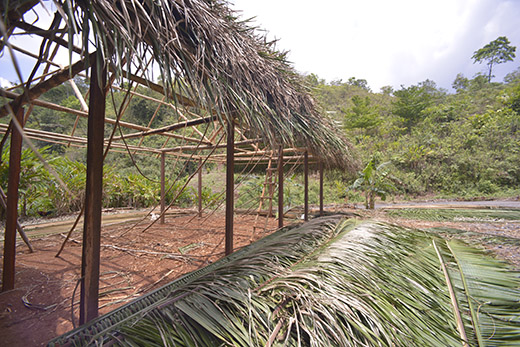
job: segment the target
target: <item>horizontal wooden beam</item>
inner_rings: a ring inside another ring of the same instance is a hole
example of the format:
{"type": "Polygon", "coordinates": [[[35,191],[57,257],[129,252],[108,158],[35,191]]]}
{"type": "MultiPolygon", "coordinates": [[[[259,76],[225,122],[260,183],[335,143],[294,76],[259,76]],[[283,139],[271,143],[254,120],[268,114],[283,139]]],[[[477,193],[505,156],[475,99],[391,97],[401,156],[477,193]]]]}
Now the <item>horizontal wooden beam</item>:
{"type": "MultiPolygon", "coordinates": [[[[52,103],[38,99],[35,99],[31,101],[33,105],[71,114],[80,116],[84,118],[89,117],[87,112],[70,108],[52,103]]],[[[119,121],[119,125],[125,128],[142,131],[146,131],[151,130],[151,128],[134,124],[129,122],[119,121]]],[[[199,143],[202,141],[196,138],[188,137],[182,135],[174,134],[167,132],[166,133],[162,133],[162,135],[183,140],[190,142],[199,143]]],[[[8,98],[13,99],[17,98],[20,94],[5,90],[0,88],[0,95],[8,98]]],[[[106,123],[114,125],[117,120],[109,118],[105,118],[106,123]]]]}
{"type": "Polygon", "coordinates": [[[192,100],[182,95],[170,91],[166,91],[164,87],[158,84],[148,80],[144,78],[128,72],[124,72],[122,75],[132,81],[136,82],[144,86],[146,86],[155,91],[161,94],[166,96],[168,98],[172,98],[181,105],[194,107],[198,105],[192,100]]]}
{"type": "MultiPolygon", "coordinates": [[[[25,135],[32,139],[40,140],[40,141],[56,143],[56,141],[62,141],[66,143],[87,144],[87,138],[85,138],[63,134],[59,134],[45,131],[27,128],[24,128],[25,135]]],[[[162,153],[160,150],[151,148],[128,145],[128,148],[134,151],[140,151],[158,154],[162,153]]],[[[127,149],[124,144],[116,143],[112,143],[111,148],[127,149]]],[[[7,124],[0,124],[0,133],[5,132],[8,126],[7,124]]],[[[105,146],[108,145],[108,141],[105,139],[105,146]]]]}
{"type": "MultiPolygon", "coordinates": [[[[28,23],[20,21],[20,22],[16,23],[16,26],[21,29],[30,34],[34,34],[48,39],[50,35],[57,33],[44,29],[40,28],[28,23]]],[[[68,41],[58,36],[54,35],[51,40],[58,44],[67,49],[68,49],[69,45],[68,41]]],[[[76,46],[71,45],[72,51],[76,53],[81,55],[84,53],[82,49],[76,46]]]]}
{"type": "MultiPolygon", "coordinates": [[[[273,153],[273,150],[269,149],[266,150],[250,151],[235,154],[235,157],[248,156],[253,156],[251,157],[269,154],[273,153]]],[[[283,153],[302,153],[302,156],[305,151],[305,149],[299,148],[286,148],[288,149],[283,149],[283,153]]],[[[215,154],[215,157],[225,157],[225,155],[223,154],[215,154]]]]}
{"type": "MultiPolygon", "coordinates": [[[[225,148],[227,144],[221,144],[219,145],[197,146],[182,146],[164,149],[160,150],[163,152],[175,152],[180,151],[201,150],[209,150],[221,148],[225,148]]],[[[235,146],[251,144],[257,143],[261,142],[261,139],[255,139],[251,140],[247,140],[235,142],[235,146]]]]}
{"type": "Polygon", "coordinates": [[[87,61],[90,66],[96,55],[95,51],[83,60],[78,61],[72,65],[56,71],[52,76],[45,80],[40,82],[31,88],[26,90],[20,95],[19,95],[7,105],[3,105],[0,109],[0,118],[7,116],[9,112],[8,108],[17,109],[22,106],[29,103],[33,100],[38,98],[44,93],[55,87],[60,85],[86,69],[87,61]]]}
{"type": "MultiPolygon", "coordinates": [[[[113,138],[116,140],[135,138],[165,133],[165,132],[169,132],[188,127],[196,126],[197,125],[209,123],[218,120],[217,116],[209,116],[211,117],[200,118],[178,123],[171,125],[159,128],[143,131],[136,133],[128,134],[113,138]]],[[[205,141],[199,140],[203,143],[205,141]]]]}

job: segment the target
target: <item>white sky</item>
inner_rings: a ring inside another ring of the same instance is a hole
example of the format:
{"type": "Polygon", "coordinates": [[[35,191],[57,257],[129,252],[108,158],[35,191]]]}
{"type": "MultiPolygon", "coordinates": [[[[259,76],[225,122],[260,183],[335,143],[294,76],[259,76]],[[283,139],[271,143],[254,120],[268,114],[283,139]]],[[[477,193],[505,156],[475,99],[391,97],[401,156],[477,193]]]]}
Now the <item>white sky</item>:
{"type": "MultiPolygon", "coordinates": [[[[256,17],[254,24],[268,31],[268,37],[279,39],[278,49],[289,51],[289,59],[300,73],[314,73],[328,81],[353,77],[366,79],[373,91],[378,92],[382,86],[390,85],[397,89],[402,85],[408,86],[429,79],[435,81],[438,86],[449,89],[458,72],[472,78],[476,73],[485,71],[485,64],[473,64],[471,57],[475,51],[499,36],[506,36],[517,49],[515,61],[499,65],[494,71],[495,81],[502,81],[503,77],[520,66],[520,0],[323,0],[319,1],[301,0],[228,0],[234,3],[233,9],[241,11],[243,19],[256,17]]],[[[4,85],[6,80],[13,81],[17,80],[5,51],[0,60],[0,84],[4,85]]],[[[17,45],[39,47],[39,39],[24,36],[23,42],[15,41],[17,45]]],[[[17,53],[20,65],[33,67],[34,60],[17,53]]],[[[67,64],[68,56],[64,55],[61,64],[67,64]]],[[[51,17],[41,19],[50,23],[51,17]]],[[[53,6],[46,0],[46,6],[53,6]]]]}
{"type": "Polygon", "coordinates": [[[241,10],[244,18],[256,17],[255,24],[269,32],[269,37],[279,39],[278,49],[290,51],[289,59],[301,73],[314,73],[328,81],[353,77],[366,79],[372,90],[377,92],[382,86],[390,85],[397,89],[402,85],[408,86],[429,79],[434,80],[441,87],[449,89],[458,72],[470,77],[485,70],[485,65],[473,64],[471,57],[475,51],[500,36],[506,36],[517,49],[515,60],[498,66],[494,71],[495,81],[502,81],[504,75],[516,69],[520,64],[520,0],[323,0],[319,1],[301,0],[232,0],[235,10],[241,10]]]}

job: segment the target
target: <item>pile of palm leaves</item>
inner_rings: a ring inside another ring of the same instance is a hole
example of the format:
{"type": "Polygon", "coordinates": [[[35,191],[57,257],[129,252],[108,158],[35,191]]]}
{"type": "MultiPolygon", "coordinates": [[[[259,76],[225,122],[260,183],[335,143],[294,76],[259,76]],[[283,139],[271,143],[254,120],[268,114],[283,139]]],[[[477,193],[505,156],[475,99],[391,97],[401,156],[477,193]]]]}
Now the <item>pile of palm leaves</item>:
{"type": "Polygon", "coordinates": [[[408,209],[389,210],[388,214],[391,216],[409,219],[433,221],[478,222],[491,222],[507,220],[508,221],[520,221],[520,210],[495,209],[437,209],[415,208],[406,208],[408,209]]]}
{"type": "Polygon", "coordinates": [[[401,346],[455,346],[467,343],[471,345],[517,345],[520,341],[520,282],[517,275],[508,271],[503,265],[460,243],[444,241],[430,234],[372,222],[341,221],[335,216],[315,220],[297,228],[283,229],[205,268],[184,277],[146,296],[53,341],[51,345],[71,344],[76,345],[113,343],[124,346],[147,345],[191,346],[246,345],[264,346],[279,345],[327,346],[334,345],[401,346]]]}

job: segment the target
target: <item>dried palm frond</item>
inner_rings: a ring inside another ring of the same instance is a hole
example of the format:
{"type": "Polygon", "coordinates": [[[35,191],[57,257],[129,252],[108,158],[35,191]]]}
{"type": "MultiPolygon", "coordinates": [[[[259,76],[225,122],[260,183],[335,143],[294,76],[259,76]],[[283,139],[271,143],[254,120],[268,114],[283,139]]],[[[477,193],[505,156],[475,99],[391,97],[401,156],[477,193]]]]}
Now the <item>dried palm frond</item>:
{"type": "Polygon", "coordinates": [[[312,221],[297,228],[283,229],[205,268],[182,278],[148,295],[55,340],[50,345],[68,343],[76,345],[113,343],[125,346],[141,345],[262,346],[266,345],[313,346],[462,346],[447,285],[453,287],[462,324],[470,345],[514,345],[520,343],[519,294],[520,279],[496,261],[460,243],[447,243],[430,234],[372,222],[357,223],[329,217],[312,221]],[[436,240],[443,263],[449,274],[449,283],[442,271],[432,240],[436,240]]]}

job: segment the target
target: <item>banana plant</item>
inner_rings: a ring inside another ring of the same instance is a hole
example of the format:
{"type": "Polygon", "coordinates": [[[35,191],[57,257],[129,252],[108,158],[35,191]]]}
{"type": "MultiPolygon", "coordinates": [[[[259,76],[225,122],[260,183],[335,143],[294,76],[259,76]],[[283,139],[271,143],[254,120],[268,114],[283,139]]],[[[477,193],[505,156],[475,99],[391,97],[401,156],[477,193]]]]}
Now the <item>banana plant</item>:
{"type": "Polygon", "coordinates": [[[389,178],[389,172],[387,169],[391,162],[387,161],[377,165],[376,162],[376,158],[373,156],[365,167],[360,173],[358,178],[354,182],[347,190],[362,190],[365,195],[365,208],[370,209],[374,209],[375,205],[375,197],[378,196],[385,202],[387,195],[396,189],[389,178]]]}

